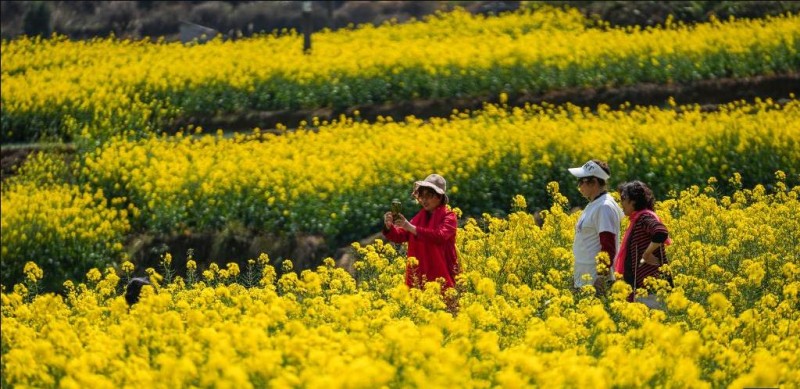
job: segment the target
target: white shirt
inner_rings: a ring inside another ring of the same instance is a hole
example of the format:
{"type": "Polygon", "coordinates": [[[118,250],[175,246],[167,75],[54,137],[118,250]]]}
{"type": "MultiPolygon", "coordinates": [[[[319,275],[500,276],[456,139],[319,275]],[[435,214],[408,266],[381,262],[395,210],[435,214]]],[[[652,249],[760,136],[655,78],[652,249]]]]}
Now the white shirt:
{"type": "Polygon", "coordinates": [[[623,215],[623,211],[610,194],[604,193],[596,198],[588,204],[582,212],[575,229],[575,236],[573,246],[573,253],[575,258],[575,262],[581,264],[595,264],[597,255],[601,249],[599,233],[604,232],[609,232],[614,234],[616,238],[616,248],[619,252],[620,224],[623,215]]]}

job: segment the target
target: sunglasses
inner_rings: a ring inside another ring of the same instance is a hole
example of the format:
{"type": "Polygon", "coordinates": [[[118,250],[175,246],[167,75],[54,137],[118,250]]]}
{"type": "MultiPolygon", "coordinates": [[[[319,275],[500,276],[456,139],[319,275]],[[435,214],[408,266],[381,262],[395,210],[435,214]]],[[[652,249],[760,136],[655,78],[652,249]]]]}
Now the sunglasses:
{"type": "Polygon", "coordinates": [[[428,190],[419,190],[419,191],[412,193],[412,197],[416,198],[417,199],[425,199],[434,197],[437,195],[434,191],[428,190]]]}
{"type": "Polygon", "coordinates": [[[593,181],[593,177],[586,177],[578,180],[578,186],[580,186],[586,183],[592,182],[593,181]]]}

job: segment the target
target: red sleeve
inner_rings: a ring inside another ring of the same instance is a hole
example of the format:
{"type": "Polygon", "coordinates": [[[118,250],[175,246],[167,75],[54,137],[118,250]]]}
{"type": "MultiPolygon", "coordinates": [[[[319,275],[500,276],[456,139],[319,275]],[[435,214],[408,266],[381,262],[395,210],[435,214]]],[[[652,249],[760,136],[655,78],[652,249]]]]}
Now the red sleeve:
{"type": "Polygon", "coordinates": [[[397,243],[403,243],[409,241],[409,232],[394,226],[393,226],[388,229],[384,228],[382,232],[384,236],[390,241],[397,243]]]}
{"type": "Polygon", "coordinates": [[[430,228],[420,227],[416,227],[417,238],[423,241],[431,242],[436,244],[440,244],[448,242],[455,236],[457,229],[457,218],[454,212],[449,212],[445,214],[443,221],[434,227],[430,228]]]}
{"type": "Polygon", "coordinates": [[[611,258],[612,262],[616,255],[616,237],[614,233],[608,232],[602,232],[599,234],[601,249],[601,251],[608,253],[610,260],[611,258]]]}

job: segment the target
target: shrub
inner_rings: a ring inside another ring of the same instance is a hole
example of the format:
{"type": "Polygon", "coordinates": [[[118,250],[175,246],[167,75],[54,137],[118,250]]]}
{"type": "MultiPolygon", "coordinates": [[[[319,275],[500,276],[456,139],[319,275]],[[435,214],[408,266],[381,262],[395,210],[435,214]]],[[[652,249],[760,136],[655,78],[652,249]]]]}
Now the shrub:
{"type": "Polygon", "coordinates": [[[179,23],[182,13],[180,9],[176,7],[170,7],[168,8],[162,8],[160,12],[145,14],[140,20],[140,32],[143,37],[148,37],[155,38],[161,36],[167,36],[178,33],[180,28],[179,23]]]}
{"type": "Polygon", "coordinates": [[[36,2],[30,2],[30,7],[26,13],[24,18],[23,27],[24,33],[29,36],[41,36],[48,37],[52,32],[52,25],[50,5],[46,2],[34,1],[36,2]]]}
{"type": "Polygon", "coordinates": [[[135,3],[131,1],[110,1],[108,2],[102,2],[97,8],[95,12],[95,19],[109,32],[113,32],[118,37],[138,37],[139,19],[138,10],[135,3]]]}
{"type": "Polygon", "coordinates": [[[190,13],[188,18],[191,22],[220,31],[226,31],[229,27],[229,22],[228,17],[233,11],[233,6],[224,1],[207,1],[193,8],[190,13]]]}

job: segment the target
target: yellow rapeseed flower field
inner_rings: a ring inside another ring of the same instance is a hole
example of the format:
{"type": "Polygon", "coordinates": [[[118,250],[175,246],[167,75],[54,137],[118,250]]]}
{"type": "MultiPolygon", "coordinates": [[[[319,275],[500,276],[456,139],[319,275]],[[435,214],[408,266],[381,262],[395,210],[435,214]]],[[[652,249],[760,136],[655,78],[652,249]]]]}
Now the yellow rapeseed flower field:
{"type": "Polygon", "coordinates": [[[61,37],[45,40],[24,38],[2,42],[2,141],[50,137],[84,140],[90,145],[115,133],[159,131],[176,115],[207,115],[219,112],[240,112],[247,109],[268,110],[328,107],[341,108],[361,104],[403,101],[416,98],[445,98],[545,91],[567,87],[598,87],[650,82],[663,84],[726,77],[738,77],[794,71],[800,66],[797,43],[800,39],[800,16],[794,14],[757,20],[713,21],[690,26],[671,23],[654,29],[595,27],[576,10],[546,8],[536,11],[521,11],[496,17],[472,15],[462,10],[435,15],[420,21],[399,25],[370,26],[315,34],[313,54],[302,55],[302,36],[294,33],[268,35],[234,41],[215,40],[202,45],[109,39],[74,42],[61,37]]]}
{"type": "MultiPolygon", "coordinates": [[[[716,192],[714,178],[706,185],[694,186],[656,204],[675,242],[668,250],[675,279],[674,291],[658,290],[667,303],[664,312],[624,301],[630,287],[618,281],[607,295],[597,298],[592,287],[573,293],[568,286],[572,269],[568,247],[578,215],[565,212],[567,201],[555,182],[546,185],[552,200],[541,225],[522,209],[506,217],[469,218],[456,239],[464,272],[458,280],[459,311],[454,315],[446,311],[437,283],[409,291],[402,281],[406,260],[397,246],[379,241],[369,246],[353,245],[358,254],[353,277],[328,259],[317,269],[277,276],[265,255],[249,262],[247,268],[211,266],[201,277],[191,262],[186,277],[167,280],[149,268],[152,285],[143,288],[141,300],[130,308],[115,289],[131,275],[134,266],[126,264],[122,275],[111,269],[89,271],[86,283],[66,282],[66,296],[30,292],[43,273],[33,262],[25,266],[26,282],[2,293],[2,386],[27,387],[328,387],[576,387],[794,387],[800,384],[800,292],[800,222],[800,187],[787,188],[785,172],[777,171],[774,180],[726,196],[716,192]],[[246,288],[244,274],[256,272],[258,281],[246,288]]],[[[524,199],[519,195],[512,200],[517,209],[524,208],[524,199]]],[[[735,175],[729,178],[734,184],[742,179],[735,175]]]]}
{"type": "Polygon", "coordinates": [[[117,204],[109,204],[102,190],[90,191],[68,184],[51,184],[45,187],[26,184],[14,186],[14,190],[3,190],[0,206],[2,214],[0,218],[2,226],[2,283],[6,285],[22,277],[24,263],[35,258],[49,276],[45,281],[48,291],[63,282],[64,276],[76,279],[84,274],[91,267],[103,266],[120,257],[123,252],[124,239],[130,228],[127,209],[118,209],[117,204]]]}
{"type": "Polygon", "coordinates": [[[794,95],[783,101],[732,102],[709,112],[697,106],[580,108],[573,105],[507,107],[508,94],[574,87],[680,82],[795,71],[800,65],[798,15],[640,29],[593,25],[576,11],[547,8],[488,17],[457,11],[402,25],[368,26],[315,35],[313,54],[304,57],[298,33],[195,44],[99,39],[74,43],[63,37],[2,41],[2,142],[36,139],[74,139],[80,152],[70,162],[47,152],[30,157],[15,177],[2,181],[1,194],[0,386],[60,388],[174,387],[366,387],[645,387],[800,387],[800,103],[794,95]],[[240,263],[198,265],[191,257],[179,277],[167,252],[159,268],[137,269],[123,251],[130,232],[164,233],[216,230],[232,225],[281,234],[323,234],[331,246],[347,244],[376,231],[391,199],[400,197],[411,210],[410,184],[434,171],[446,177],[454,211],[463,219],[456,241],[463,272],[448,297],[459,297],[457,313],[448,311],[437,282],[410,291],[405,285],[406,247],[379,241],[369,245],[351,244],[356,257],[350,274],[329,258],[315,269],[295,269],[287,258],[278,273],[268,255],[240,263]],[[654,281],[645,285],[664,302],[664,311],[625,301],[631,288],[620,281],[599,297],[592,286],[573,292],[571,244],[579,212],[574,178],[565,170],[590,158],[606,159],[612,167],[612,184],[639,178],[652,186],[659,200],[656,209],[675,243],[667,248],[675,288],[654,281]],[[201,113],[307,108],[474,95],[499,95],[499,104],[445,118],[364,121],[358,116],[302,124],[298,130],[226,135],[192,127],[172,137],[161,133],[171,117],[201,113]],[[121,293],[136,272],[149,277],[139,302],[129,307],[121,293]]]}
{"type": "MultiPolygon", "coordinates": [[[[330,247],[341,247],[377,231],[380,217],[393,197],[404,199],[408,210],[416,206],[408,195],[410,183],[435,171],[448,178],[451,200],[468,215],[503,214],[509,209],[508,200],[519,193],[532,210],[541,209],[548,201],[546,182],[558,181],[574,207],[580,197],[566,168],[592,157],[608,160],[612,167],[612,186],[624,180],[643,179],[661,196],[704,182],[704,177],[741,174],[743,188],[771,179],[775,170],[784,170],[788,186],[800,184],[800,146],[800,106],[796,99],[780,105],[768,100],[749,104],[741,102],[726,105],[714,112],[703,112],[696,105],[669,108],[631,107],[616,111],[602,105],[596,112],[573,106],[531,106],[520,108],[488,105],[481,112],[457,113],[448,119],[364,122],[344,117],[333,123],[315,123],[317,131],[288,131],[280,135],[255,133],[231,137],[197,134],[153,136],[138,140],[116,137],[68,165],[44,154],[31,158],[15,178],[3,184],[3,261],[15,270],[3,273],[5,285],[20,277],[22,264],[41,254],[53,259],[47,273],[56,278],[60,264],[78,264],[72,275],[88,271],[88,257],[110,265],[125,259],[119,245],[127,232],[166,233],[215,231],[232,225],[275,234],[324,234],[330,247]],[[116,212],[113,221],[92,214],[89,224],[66,223],[56,216],[47,222],[61,227],[57,236],[86,237],[74,250],[40,231],[38,219],[69,205],[52,203],[47,186],[65,185],[80,198],[98,198],[98,212],[116,212]],[[99,235],[88,234],[83,229],[107,231],[99,235]]],[[[724,181],[716,185],[726,195],[738,186],[724,181]]]]}
{"type": "Polygon", "coordinates": [[[141,213],[131,223],[151,230],[164,232],[221,228],[232,219],[258,230],[324,233],[343,245],[371,233],[392,198],[404,198],[410,210],[414,205],[409,195],[410,183],[436,171],[448,179],[452,201],[469,215],[508,208],[508,199],[521,193],[534,208],[547,203],[546,182],[559,181],[571,199],[580,199],[566,168],[584,162],[589,156],[607,160],[612,168],[612,185],[631,179],[643,179],[660,195],[704,182],[704,177],[742,174],[746,188],[770,178],[775,170],[785,170],[790,184],[798,184],[800,153],[800,105],[796,99],[782,106],[766,101],[754,104],[734,103],[713,112],[701,112],[698,106],[680,107],[680,111],[645,106],[616,111],[603,106],[596,112],[573,106],[532,106],[514,109],[491,105],[473,115],[457,114],[449,119],[361,122],[346,117],[334,123],[320,124],[318,131],[299,131],[276,135],[258,133],[233,137],[178,135],[174,137],[154,136],[138,141],[114,139],[84,157],[81,178],[111,198],[123,197],[141,213]]]}

